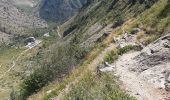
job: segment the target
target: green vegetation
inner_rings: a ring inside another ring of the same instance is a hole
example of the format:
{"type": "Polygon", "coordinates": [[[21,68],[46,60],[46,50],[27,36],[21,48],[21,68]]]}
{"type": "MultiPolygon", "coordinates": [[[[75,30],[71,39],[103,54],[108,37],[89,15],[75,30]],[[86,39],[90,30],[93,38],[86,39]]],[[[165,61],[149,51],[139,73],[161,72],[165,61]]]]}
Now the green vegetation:
{"type": "Polygon", "coordinates": [[[122,48],[119,48],[117,52],[118,55],[122,55],[126,53],[131,50],[135,49],[136,46],[129,45],[122,48]]]}
{"type": "Polygon", "coordinates": [[[115,78],[113,78],[113,76],[109,74],[104,74],[104,73],[99,76],[95,74],[89,73],[82,79],[80,80],[79,81],[77,84],[73,84],[70,92],[65,95],[61,100],[95,100],[93,99],[102,100],[100,99],[105,100],[135,100],[135,98],[131,97],[121,90],[120,89],[117,83],[117,79],[115,78]]]}
{"type": "Polygon", "coordinates": [[[111,52],[107,53],[104,59],[104,61],[111,63],[115,60],[118,59],[118,55],[117,52],[112,50],[111,52]]]}
{"type": "Polygon", "coordinates": [[[118,57],[132,50],[137,50],[141,48],[138,46],[126,45],[128,46],[126,46],[122,48],[118,48],[117,50],[113,50],[107,53],[104,59],[104,61],[111,63],[118,59],[118,57]]]}
{"type": "Polygon", "coordinates": [[[75,35],[73,39],[68,43],[70,44],[63,44],[59,46],[56,47],[59,49],[54,48],[54,51],[48,56],[51,58],[47,58],[49,59],[49,62],[45,62],[47,61],[47,59],[45,59],[46,61],[42,62],[42,64],[40,68],[36,69],[35,70],[31,75],[25,78],[21,85],[21,86],[20,95],[19,93],[20,98],[24,99],[29,96],[33,93],[37,92],[40,89],[44,86],[48,84],[50,82],[55,79],[61,79],[64,75],[69,73],[72,68],[72,66],[74,66],[80,62],[85,56],[86,55],[88,50],[80,47],[78,44],[80,40],[78,39],[80,39],[78,35],[75,35]]]}

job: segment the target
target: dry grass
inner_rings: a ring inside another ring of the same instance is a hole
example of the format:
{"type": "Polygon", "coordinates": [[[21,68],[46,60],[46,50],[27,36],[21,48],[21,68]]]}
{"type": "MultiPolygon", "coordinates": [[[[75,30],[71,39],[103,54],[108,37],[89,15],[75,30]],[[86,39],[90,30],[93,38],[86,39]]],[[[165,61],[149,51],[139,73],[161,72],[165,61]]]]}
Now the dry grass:
{"type": "Polygon", "coordinates": [[[144,31],[140,31],[137,35],[136,39],[139,41],[141,39],[145,36],[145,32],[144,31]]]}

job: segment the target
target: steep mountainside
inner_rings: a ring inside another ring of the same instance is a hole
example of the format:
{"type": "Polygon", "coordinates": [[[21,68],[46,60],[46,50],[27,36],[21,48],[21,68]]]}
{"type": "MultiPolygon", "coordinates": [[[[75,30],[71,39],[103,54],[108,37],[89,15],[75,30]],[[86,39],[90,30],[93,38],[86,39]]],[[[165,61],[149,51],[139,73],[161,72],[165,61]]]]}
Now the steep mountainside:
{"type": "Polygon", "coordinates": [[[73,13],[76,13],[85,3],[86,5],[87,0],[42,0],[42,4],[41,4],[39,13],[40,17],[44,19],[53,21],[58,22],[62,22],[69,18],[71,16],[75,14],[73,13]]]}
{"type": "MultiPolygon", "coordinates": [[[[143,66],[142,71],[155,67],[151,65],[156,63],[145,61],[145,57],[150,60],[157,61],[151,53],[161,57],[157,60],[166,59],[164,60],[167,64],[169,58],[163,58],[160,53],[159,56],[157,50],[161,53],[159,49],[152,49],[152,47],[147,50],[152,55],[141,56],[142,54],[148,52],[142,52],[141,50],[158,38],[169,32],[170,18],[169,7],[170,0],[86,0],[88,1],[80,0],[44,0],[40,5],[40,16],[45,19],[51,21],[63,22],[75,13],[75,15],[67,20],[64,24],[56,26],[55,25],[46,32],[46,34],[37,34],[39,37],[35,39],[42,41],[40,43],[32,48],[7,48],[17,53],[8,55],[7,49],[1,50],[0,61],[2,63],[0,73],[1,73],[0,82],[0,96],[14,100],[23,100],[27,98],[30,100],[76,100],[74,99],[81,100],[95,100],[93,99],[102,100],[108,99],[115,100],[135,100],[135,97],[149,98],[153,96],[143,94],[143,89],[149,90],[151,85],[141,85],[140,82],[146,82],[136,76],[136,70],[140,69],[143,66]],[[136,50],[140,53],[139,57],[133,54],[136,50]],[[4,57],[10,59],[10,61],[5,61],[4,57]],[[138,64],[142,61],[139,66],[133,66],[134,64],[138,64]],[[131,53],[127,55],[122,55],[130,51],[131,53]],[[131,87],[136,85],[137,89],[133,87],[131,87]],[[142,65],[144,61],[146,65],[142,65]],[[114,76],[118,77],[121,75],[120,79],[114,76]],[[116,60],[119,63],[115,63],[116,60]],[[137,62],[130,62],[135,61],[137,62]]],[[[161,44],[162,48],[168,52],[169,44],[169,39],[165,39],[164,43],[156,43],[153,45],[161,44]]],[[[143,76],[146,77],[149,69],[146,74],[144,72],[143,76]]],[[[155,96],[154,91],[153,93],[154,98],[159,96],[155,96]]],[[[148,91],[145,93],[149,94],[151,92],[148,91]]],[[[153,73],[147,76],[153,76],[153,73]]],[[[142,73],[137,73],[138,75],[142,73]]],[[[158,82],[154,80],[153,82],[158,82]]]]}

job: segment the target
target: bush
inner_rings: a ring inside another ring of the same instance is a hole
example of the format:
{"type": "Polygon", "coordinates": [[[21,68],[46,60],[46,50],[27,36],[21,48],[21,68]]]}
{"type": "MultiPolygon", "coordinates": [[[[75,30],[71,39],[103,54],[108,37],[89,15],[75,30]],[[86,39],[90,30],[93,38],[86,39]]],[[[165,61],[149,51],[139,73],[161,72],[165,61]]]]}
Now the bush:
{"type": "Polygon", "coordinates": [[[120,55],[122,55],[126,53],[131,50],[141,50],[141,47],[139,46],[135,46],[129,45],[122,48],[120,48],[116,51],[117,50],[113,50],[107,53],[104,59],[104,61],[111,63],[115,60],[118,59],[119,54],[120,55]]]}
{"type": "Polygon", "coordinates": [[[106,56],[105,55],[104,61],[111,63],[118,58],[118,54],[114,51],[109,52],[106,56]]]}
{"type": "Polygon", "coordinates": [[[124,47],[123,48],[119,48],[117,52],[119,54],[117,55],[122,55],[135,48],[134,46],[130,45],[124,47]]]}
{"type": "Polygon", "coordinates": [[[26,78],[21,85],[20,96],[20,98],[25,99],[27,99],[25,98],[36,92],[44,86],[53,79],[53,74],[52,70],[48,69],[45,67],[43,67],[43,68],[35,70],[34,73],[27,77],[26,78]]]}

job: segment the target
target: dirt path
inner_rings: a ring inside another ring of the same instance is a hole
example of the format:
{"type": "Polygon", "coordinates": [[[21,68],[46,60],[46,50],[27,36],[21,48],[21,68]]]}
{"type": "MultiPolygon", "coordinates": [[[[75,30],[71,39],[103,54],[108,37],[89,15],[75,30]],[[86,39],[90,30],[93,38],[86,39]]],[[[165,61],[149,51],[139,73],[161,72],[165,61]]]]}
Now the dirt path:
{"type": "Polygon", "coordinates": [[[20,57],[24,54],[29,50],[31,49],[27,49],[25,50],[18,55],[15,61],[14,59],[12,62],[13,63],[11,67],[5,72],[0,76],[0,79],[2,79],[7,73],[11,71],[11,69],[15,67],[16,66],[16,62],[20,59],[20,57]]]}
{"type": "MultiPolygon", "coordinates": [[[[5,72],[0,76],[0,80],[1,79],[9,72],[15,67],[17,62],[23,54],[24,54],[31,49],[35,47],[42,42],[39,40],[37,40],[35,44],[30,47],[27,47],[29,48],[25,50],[18,55],[16,59],[12,61],[12,66],[5,72]]],[[[0,65],[1,68],[3,66],[1,65],[0,65]]]]}
{"type": "Polygon", "coordinates": [[[141,79],[140,78],[137,74],[137,73],[131,71],[128,69],[132,66],[134,66],[135,60],[132,59],[140,53],[141,52],[135,52],[131,53],[125,54],[118,59],[113,66],[117,67],[116,68],[114,72],[115,72],[115,75],[119,77],[120,81],[122,81],[123,84],[122,87],[124,89],[131,95],[135,97],[139,100],[164,100],[164,95],[162,95],[162,91],[160,89],[156,89],[153,85],[148,83],[141,79]]]}
{"type": "Polygon", "coordinates": [[[60,28],[61,27],[57,26],[57,32],[59,37],[62,38],[62,36],[60,34],[60,28]]]}
{"type": "MultiPolygon", "coordinates": [[[[115,45],[114,44],[110,44],[107,48],[104,48],[106,49],[102,51],[92,62],[92,64],[91,62],[88,66],[87,64],[87,69],[93,71],[95,71],[96,67],[104,60],[104,55],[105,57],[106,53],[114,49],[115,47],[115,45]]],[[[59,95],[51,99],[52,100],[59,100],[66,94],[70,91],[71,86],[76,84],[78,81],[78,80],[82,78],[84,74],[80,74],[82,75],[78,75],[80,76],[78,77],[73,81],[69,83],[66,87],[66,88],[63,89],[59,94],[59,95]]]]}

